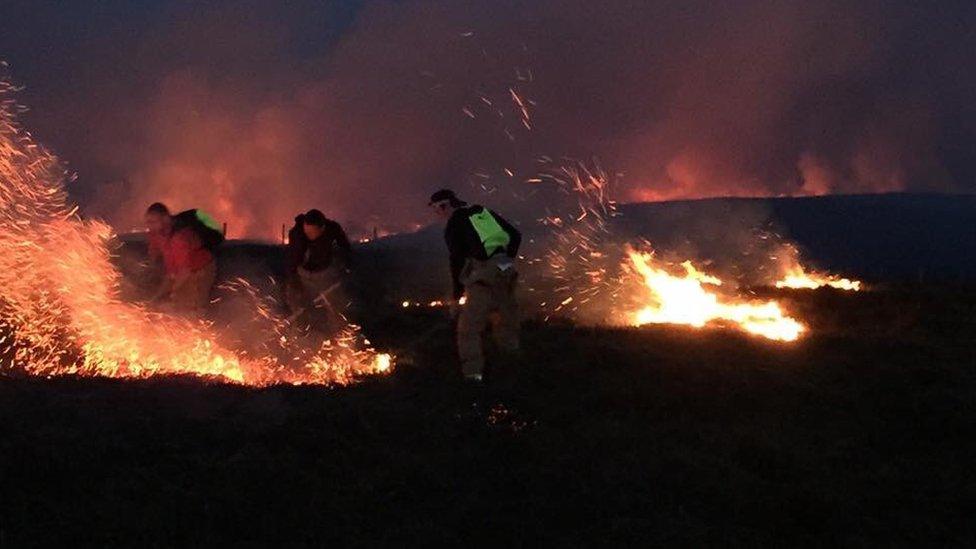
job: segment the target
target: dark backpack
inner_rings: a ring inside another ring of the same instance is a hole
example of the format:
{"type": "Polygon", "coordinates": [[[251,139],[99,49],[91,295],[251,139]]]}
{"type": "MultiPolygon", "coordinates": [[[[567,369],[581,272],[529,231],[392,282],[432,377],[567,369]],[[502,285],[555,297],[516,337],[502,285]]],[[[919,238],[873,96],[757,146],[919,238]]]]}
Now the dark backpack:
{"type": "Polygon", "coordinates": [[[218,227],[217,222],[205,212],[199,209],[191,209],[179,213],[173,216],[173,230],[176,231],[185,228],[190,228],[197,234],[205,248],[212,251],[224,241],[224,236],[222,232],[218,227]]]}

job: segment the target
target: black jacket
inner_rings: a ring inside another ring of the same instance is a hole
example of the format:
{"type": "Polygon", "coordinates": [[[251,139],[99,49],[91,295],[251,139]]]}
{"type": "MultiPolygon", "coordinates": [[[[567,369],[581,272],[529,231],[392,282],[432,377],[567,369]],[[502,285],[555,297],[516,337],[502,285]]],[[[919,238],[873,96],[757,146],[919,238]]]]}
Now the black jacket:
{"type": "Polygon", "coordinates": [[[317,239],[313,241],[309,240],[300,225],[296,224],[288,233],[289,239],[286,255],[287,259],[287,268],[290,275],[296,273],[299,266],[309,271],[315,272],[329,268],[336,258],[348,263],[351,258],[351,245],[341,226],[335,221],[327,220],[323,234],[317,239]]]}
{"type": "MultiPolygon", "coordinates": [[[[468,258],[484,260],[488,258],[480,237],[469,219],[471,215],[481,212],[485,207],[478,205],[472,205],[456,209],[448,221],[445,230],[445,236],[450,256],[450,264],[454,298],[459,299],[464,293],[464,287],[460,279],[461,273],[468,258]]],[[[516,258],[521,242],[521,233],[506,220],[492,210],[489,210],[504,230],[508,233],[510,240],[505,252],[509,257],[516,258]]]]}

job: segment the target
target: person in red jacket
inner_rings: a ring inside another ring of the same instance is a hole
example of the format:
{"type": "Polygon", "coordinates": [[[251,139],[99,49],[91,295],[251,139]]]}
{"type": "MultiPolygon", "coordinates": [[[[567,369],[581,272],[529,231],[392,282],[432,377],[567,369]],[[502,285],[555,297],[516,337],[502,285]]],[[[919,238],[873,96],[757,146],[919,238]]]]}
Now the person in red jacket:
{"type": "Polygon", "coordinates": [[[161,302],[178,312],[199,314],[210,304],[210,293],[216,277],[216,268],[213,255],[204,245],[197,232],[190,227],[174,228],[173,219],[168,208],[163,203],[154,203],[146,210],[145,221],[148,231],[148,244],[150,258],[162,261],[164,272],[163,280],[153,298],[152,302],[161,302]]]}

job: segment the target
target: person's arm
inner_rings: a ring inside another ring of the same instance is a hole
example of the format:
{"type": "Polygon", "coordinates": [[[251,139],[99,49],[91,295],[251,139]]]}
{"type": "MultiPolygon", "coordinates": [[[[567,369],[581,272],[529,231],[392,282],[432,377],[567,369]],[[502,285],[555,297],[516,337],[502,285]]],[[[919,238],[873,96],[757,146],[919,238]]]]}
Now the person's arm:
{"type": "Polygon", "coordinates": [[[169,265],[169,269],[168,276],[176,281],[186,277],[190,271],[190,258],[192,253],[203,247],[202,243],[195,233],[190,230],[182,230],[172,235],[170,248],[171,258],[169,265]]]}
{"type": "Polygon", "coordinates": [[[333,222],[332,224],[335,237],[335,244],[337,248],[337,256],[347,267],[352,263],[352,249],[351,244],[346,234],[339,223],[333,222]]]}
{"type": "Polygon", "coordinates": [[[170,250],[166,248],[169,243],[168,237],[156,236],[150,236],[149,247],[149,254],[150,260],[156,263],[156,267],[161,269],[162,273],[157,287],[149,298],[149,302],[158,302],[167,299],[173,290],[173,280],[170,274],[171,269],[169,252],[170,250]]]}
{"type": "Polygon", "coordinates": [[[460,276],[464,266],[466,258],[456,255],[451,255],[450,260],[450,264],[452,280],[452,295],[455,300],[459,300],[464,295],[465,291],[464,284],[460,281],[460,276]]]}
{"type": "Polygon", "coordinates": [[[147,250],[149,261],[155,261],[160,259],[162,252],[160,238],[154,234],[148,234],[147,239],[147,250]]]}
{"type": "Polygon", "coordinates": [[[193,257],[205,248],[203,241],[195,230],[187,228],[179,231],[172,236],[171,252],[172,256],[171,270],[168,276],[172,291],[176,291],[181,288],[190,280],[192,273],[193,257]]]}
{"type": "Polygon", "coordinates": [[[450,267],[453,289],[453,297],[456,301],[464,295],[464,286],[460,279],[460,276],[465,264],[467,257],[465,246],[465,236],[461,226],[452,219],[448,223],[445,232],[445,238],[449,252],[450,262],[450,267]]]}
{"type": "Polygon", "coordinates": [[[510,240],[506,250],[506,252],[509,257],[516,258],[521,242],[522,237],[520,232],[512,225],[500,215],[493,211],[491,211],[492,214],[498,222],[501,227],[508,233],[510,240]]]}
{"type": "Polygon", "coordinates": [[[286,258],[286,271],[288,275],[296,275],[299,267],[303,263],[307,244],[300,228],[297,231],[294,227],[289,233],[289,240],[285,252],[286,258]]]}
{"type": "Polygon", "coordinates": [[[149,302],[153,303],[163,301],[171,294],[174,287],[174,279],[167,274],[165,274],[162,278],[159,286],[152,296],[150,297],[149,302]]]}

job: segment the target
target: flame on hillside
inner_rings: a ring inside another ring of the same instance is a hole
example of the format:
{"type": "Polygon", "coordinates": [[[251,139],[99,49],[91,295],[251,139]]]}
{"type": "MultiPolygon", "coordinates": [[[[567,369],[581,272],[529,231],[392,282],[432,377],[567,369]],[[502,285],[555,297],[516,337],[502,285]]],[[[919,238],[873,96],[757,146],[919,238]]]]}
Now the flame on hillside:
{"type": "Polygon", "coordinates": [[[787,243],[782,245],[780,250],[774,258],[778,261],[780,274],[778,279],[773,283],[777,289],[816,289],[826,287],[847,291],[861,291],[863,282],[831,274],[808,271],[800,262],[800,253],[796,246],[787,243]]]}
{"type": "Polygon", "coordinates": [[[684,261],[680,265],[684,272],[676,275],[664,264],[656,260],[653,254],[628,249],[628,257],[632,271],[639,276],[646,290],[646,295],[641,296],[643,307],[626,315],[626,322],[637,326],[653,323],[679,324],[700,328],[712,323],[724,323],[733,325],[749,333],[780,341],[794,341],[807,329],[794,319],[786,315],[776,301],[757,301],[721,294],[718,290],[723,284],[720,279],[700,271],[689,261],[684,261]]]}
{"type": "Polygon", "coordinates": [[[807,273],[801,265],[796,265],[786,272],[781,279],[775,282],[775,288],[806,289],[815,289],[823,287],[828,287],[848,291],[860,291],[863,284],[859,281],[828,274],[807,273]]]}
{"type": "MultiPolygon", "coordinates": [[[[586,322],[607,323],[637,326],[654,323],[678,324],[698,328],[716,325],[731,326],[751,334],[778,341],[794,341],[810,331],[802,321],[790,316],[779,301],[757,299],[741,293],[738,288],[739,279],[725,280],[689,260],[665,261],[653,253],[640,251],[651,247],[649,243],[631,244],[615,235],[613,219],[621,215],[612,196],[612,177],[598,167],[577,163],[555,167],[541,174],[537,180],[554,182],[559,190],[577,199],[574,209],[551,214],[541,221],[551,229],[553,244],[544,259],[548,276],[555,281],[553,298],[542,303],[551,316],[569,316],[586,322]]],[[[774,271],[781,274],[781,280],[769,282],[777,287],[810,288],[825,286],[856,291],[862,288],[860,281],[807,271],[802,266],[796,246],[786,243],[772,259],[780,266],[774,271]]]]}

